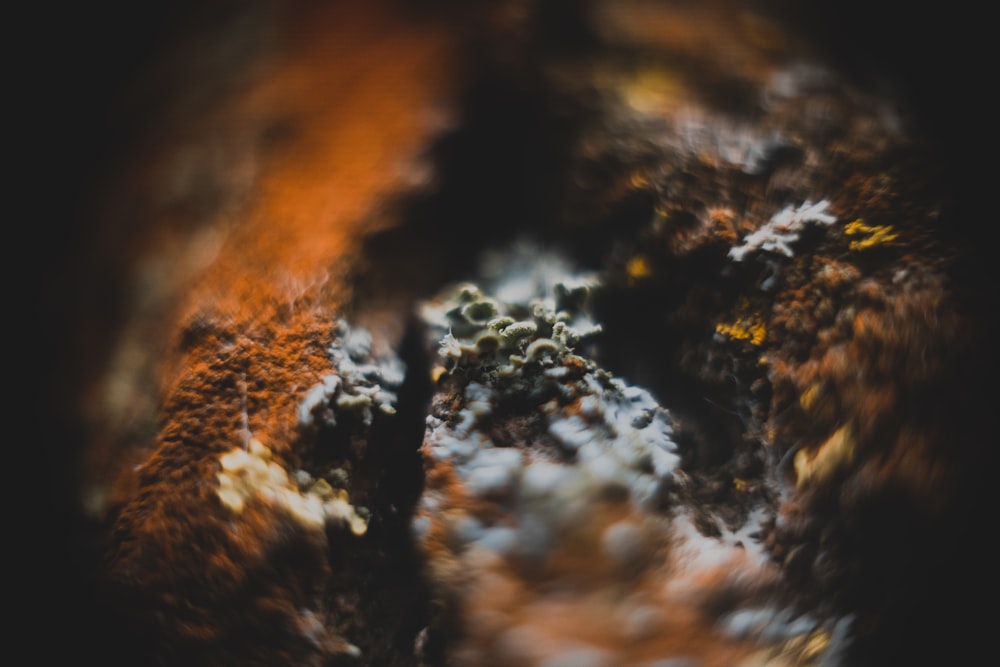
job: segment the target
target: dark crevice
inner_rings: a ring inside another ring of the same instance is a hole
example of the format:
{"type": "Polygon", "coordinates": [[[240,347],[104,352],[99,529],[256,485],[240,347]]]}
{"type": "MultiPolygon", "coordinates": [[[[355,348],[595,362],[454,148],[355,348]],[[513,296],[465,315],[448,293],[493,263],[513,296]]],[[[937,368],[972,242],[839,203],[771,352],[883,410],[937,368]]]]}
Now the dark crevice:
{"type": "Polygon", "coordinates": [[[486,248],[500,246],[526,232],[544,241],[555,237],[554,224],[564,207],[565,175],[569,172],[572,151],[592,111],[581,106],[571,93],[557,89],[537,64],[566,50],[573,52],[590,42],[580,22],[573,21],[583,10],[564,3],[541,3],[540,14],[528,21],[526,41],[516,63],[507,62],[490,51],[477,31],[469,39],[464,90],[457,103],[459,128],[441,137],[430,151],[436,186],[401,203],[402,225],[367,237],[351,277],[354,310],[369,311],[389,305],[396,312],[420,298],[426,298],[448,282],[474,275],[479,255],[486,248]],[[550,25],[558,14],[564,39],[553,45],[550,25]],[[554,4],[566,12],[553,14],[554,4]],[[566,30],[579,23],[577,32],[566,30]]]}
{"type": "MultiPolygon", "coordinates": [[[[341,479],[347,483],[352,504],[365,508],[371,514],[366,534],[353,540],[340,527],[330,533],[329,566],[331,574],[326,597],[335,631],[361,650],[363,664],[415,667],[414,651],[419,633],[430,624],[430,597],[411,529],[414,508],[423,488],[423,468],[420,450],[431,390],[429,363],[422,340],[422,332],[412,323],[399,345],[398,354],[406,366],[405,380],[398,393],[395,415],[376,415],[370,429],[348,411],[338,412],[336,426],[325,426],[313,435],[305,467],[318,476],[336,467],[347,472],[341,479]]],[[[358,664],[344,656],[344,664],[358,664]]]]}
{"type": "Polygon", "coordinates": [[[686,257],[675,257],[660,264],[670,275],[658,276],[654,286],[642,288],[612,281],[595,296],[596,320],[602,323],[598,358],[602,366],[651,391],[658,401],[670,410],[677,424],[677,437],[688,469],[709,469],[728,461],[743,440],[748,421],[746,398],[742,394],[743,379],[737,380],[730,355],[718,355],[717,363],[690,368],[692,358],[703,364],[707,360],[690,349],[691,341],[703,340],[711,333],[705,330],[706,322],[698,314],[724,312],[735,303],[739,294],[739,284],[722,278],[723,260],[711,252],[698,252],[686,257]]]}

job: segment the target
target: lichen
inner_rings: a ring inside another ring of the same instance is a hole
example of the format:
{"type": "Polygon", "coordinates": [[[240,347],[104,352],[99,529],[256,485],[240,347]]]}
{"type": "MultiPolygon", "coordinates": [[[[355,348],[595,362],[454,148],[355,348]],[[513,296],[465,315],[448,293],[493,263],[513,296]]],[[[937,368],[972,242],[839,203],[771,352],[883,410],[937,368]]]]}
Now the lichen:
{"type": "Polygon", "coordinates": [[[894,232],[892,225],[866,225],[863,219],[859,218],[845,226],[844,233],[849,236],[865,235],[866,236],[851,241],[849,245],[850,250],[855,251],[867,250],[876,246],[891,242],[898,238],[898,234],[894,232]]]}
{"type": "Polygon", "coordinates": [[[735,322],[729,324],[721,323],[716,326],[716,332],[731,339],[745,341],[750,343],[755,346],[759,346],[763,344],[766,336],[766,326],[760,318],[754,317],[738,318],[735,322]]]}
{"type": "Polygon", "coordinates": [[[332,488],[325,480],[314,481],[300,470],[290,478],[285,468],[272,458],[270,449],[256,439],[250,439],[247,449],[237,448],[222,455],[219,460],[221,471],[217,474],[218,486],[217,495],[222,504],[236,514],[242,513],[251,502],[258,502],[271,508],[285,511],[303,527],[311,529],[320,529],[329,522],[345,523],[356,536],[367,532],[367,523],[349,502],[346,491],[332,488]],[[301,482],[304,489],[292,479],[301,482]]]}
{"type": "Polygon", "coordinates": [[[798,488],[805,488],[816,485],[824,481],[834,472],[849,465],[854,460],[856,445],[856,441],[850,425],[845,425],[838,429],[823,443],[813,453],[804,448],[797,451],[794,460],[794,466],[796,473],[798,488]]]}
{"type": "Polygon", "coordinates": [[[630,284],[634,285],[643,280],[649,278],[652,274],[652,268],[648,259],[642,255],[637,255],[629,260],[626,266],[626,273],[630,284]]]}
{"type": "MultiPolygon", "coordinates": [[[[493,508],[479,512],[474,504],[451,507],[443,530],[460,544],[515,558],[545,561],[563,529],[577,521],[579,512],[613,489],[643,515],[663,504],[679,462],[669,414],[648,392],[611,375],[577,348],[601,331],[589,314],[589,298],[600,284],[591,277],[565,273],[561,279],[540,282],[538,293],[526,294],[497,279],[492,292],[473,284],[455,285],[421,308],[427,328],[427,346],[438,351],[439,364],[432,374],[439,389],[428,420],[423,449],[433,471],[439,467],[454,469],[466,493],[493,508]],[[459,306],[470,298],[495,304],[497,314],[474,328],[459,306]],[[522,297],[508,301],[493,296],[499,292],[522,297]]],[[[441,499],[433,482],[422,500],[414,530],[438,516],[441,499]]],[[[543,256],[537,262],[556,264],[543,256]]]]}
{"type": "Polygon", "coordinates": [[[372,336],[366,329],[353,327],[342,318],[337,325],[337,337],[329,352],[336,372],[324,376],[320,382],[313,386],[300,403],[298,412],[300,425],[307,426],[316,423],[336,426],[338,413],[351,412],[358,414],[365,426],[371,426],[377,411],[389,415],[395,414],[397,398],[396,391],[402,383],[406,368],[398,357],[390,352],[379,354],[374,351],[372,336]]]}
{"type": "Polygon", "coordinates": [[[793,257],[792,244],[798,241],[800,234],[807,224],[817,223],[829,226],[836,221],[836,217],[828,213],[829,202],[825,199],[815,203],[808,201],[797,207],[789,205],[777,213],[763,226],[743,239],[743,243],[730,249],[728,254],[731,259],[740,262],[750,253],[761,251],[793,257]]]}
{"type": "MultiPolygon", "coordinates": [[[[526,377],[523,366],[552,367],[572,358],[574,364],[583,362],[572,353],[576,345],[600,332],[600,327],[590,317],[585,305],[596,282],[591,277],[566,275],[564,280],[552,281],[549,292],[511,301],[505,301],[488,295],[478,285],[467,283],[456,285],[440,296],[423,304],[421,314],[438,349],[438,365],[433,374],[435,381],[460,369],[472,376],[493,377],[526,377]]],[[[522,286],[500,284],[497,289],[512,295],[524,292],[522,286]]],[[[526,371],[532,377],[535,371],[526,371]]]]}

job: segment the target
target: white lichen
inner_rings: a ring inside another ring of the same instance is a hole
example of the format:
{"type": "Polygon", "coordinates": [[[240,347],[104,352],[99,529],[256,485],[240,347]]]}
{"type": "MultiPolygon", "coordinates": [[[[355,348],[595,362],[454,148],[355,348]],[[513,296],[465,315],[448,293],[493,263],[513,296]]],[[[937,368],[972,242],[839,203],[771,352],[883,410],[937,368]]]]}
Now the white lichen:
{"type": "Polygon", "coordinates": [[[388,415],[395,414],[397,398],[395,391],[402,383],[405,375],[405,366],[398,356],[389,352],[379,354],[375,352],[371,333],[361,327],[351,327],[344,319],[338,323],[336,342],[328,351],[337,372],[326,375],[308,391],[299,405],[298,414],[300,425],[305,426],[316,424],[336,426],[338,413],[353,412],[361,416],[362,423],[370,427],[377,412],[388,415]]]}
{"type": "Polygon", "coordinates": [[[795,256],[791,245],[798,241],[801,231],[810,223],[829,225],[836,222],[836,217],[828,213],[829,203],[826,199],[813,204],[808,200],[798,207],[787,206],[775,215],[763,226],[743,239],[743,243],[730,249],[727,256],[736,261],[741,261],[750,253],[758,251],[781,254],[787,257],[795,256]]]}

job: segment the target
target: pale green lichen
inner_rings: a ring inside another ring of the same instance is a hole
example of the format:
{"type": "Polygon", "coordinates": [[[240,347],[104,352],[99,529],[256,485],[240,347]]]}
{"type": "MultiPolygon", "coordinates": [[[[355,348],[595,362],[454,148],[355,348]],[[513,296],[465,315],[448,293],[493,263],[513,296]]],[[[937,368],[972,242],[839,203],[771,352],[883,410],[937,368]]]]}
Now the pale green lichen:
{"type": "Polygon", "coordinates": [[[514,318],[507,316],[492,319],[487,325],[488,328],[494,331],[499,332],[505,329],[509,326],[515,324],[514,318]]]}
{"type": "Polygon", "coordinates": [[[598,282],[565,274],[558,279],[533,281],[534,293],[520,277],[516,290],[499,281],[492,289],[515,297],[504,300],[468,282],[446,291],[422,307],[429,347],[437,342],[440,365],[431,373],[447,400],[429,417],[426,450],[433,457],[451,459],[474,494],[510,498],[522,474],[526,474],[539,451],[552,466],[558,461],[568,479],[574,479],[580,493],[587,498],[609,485],[626,490],[639,507],[657,503],[664,478],[672,476],[677,460],[669,416],[644,389],[631,387],[600,367],[578,346],[601,330],[587,311],[598,282]],[[479,328],[455,327],[455,310],[468,300],[495,302],[499,314],[479,328]],[[516,444],[497,446],[488,431],[495,426],[516,444]]]}
{"type": "Polygon", "coordinates": [[[437,299],[423,305],[423,318],[439,341],[439,357],[441,364],[434,372],[435,380],[462,367],[492,378],[512,377],[519,374],[520,367],[529,364],[552,366],[566,358],[581,341],[599,332],[601,328],[590,319],[586,311],[593,285],[585,279],[568,276],[565,282],[556,281],[547,294],[533,296],[525,300],[508,302],[493,297],[475,284],[465,283],[453,287],[437,299]]]}
{"type": "Polygon", "coordinates": [[[462,318],[467,322],[474,324],[489,323],[498,313],[497,304],[490,300],[484,299],[471,302],[463,306],[459,312],[462,318]]]}
{"type": "Polygon", "coordinates": [[[554,357],[558,356],[562,351],[567,349],[566,346],[548,338],[540,338],[531,342],[525,350],[525,362],[532,362],[539,361],[547,355],[554,357]]]}
{"type": "Polygon", "coordinates": [[[505,343],[512,346],[522,339],[534,336],[538,332],[538,327],[536,323],[532,321],[521,321],[511,323],[500,330],[500,335],[505,343]]]}

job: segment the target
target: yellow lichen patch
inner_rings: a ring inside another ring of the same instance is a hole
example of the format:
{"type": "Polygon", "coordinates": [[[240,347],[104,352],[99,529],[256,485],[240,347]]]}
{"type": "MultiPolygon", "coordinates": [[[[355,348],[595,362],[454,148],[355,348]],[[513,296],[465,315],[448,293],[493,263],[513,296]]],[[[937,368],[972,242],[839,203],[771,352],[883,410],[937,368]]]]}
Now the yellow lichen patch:
{"type": "Polygon", "coordinates": [[[851,241],[849,248],[854,251],[862,251],[878,245],[890,242],[897,238],[898,234],[894,232],[892,225],[879,225],[871,226],[864,223],[863,219],[859,218],[845,226],[845,234],[852,236],[864,235],[866,237],[851,241]]]}
{"type": "Polygon", "coordinates": [[[336,520],[345,522],[355,535],[365,534],[368,524],[349,503],[347,493],[341,489],[334,490],[325,480],[316,481],[303,495],[289,477],[285,469],[272,459],[271,451],[255,438],[249,441],[246,449],[236,447],[219,458],[222,469],[217,477],[219,483],[218,496],[222,504],[238,515],[242,513],[248,501],[257,500],[268,506],[286,511],[305,528],[321,529],[327,521],[336,520]]]}
{"type": "Polygon", "coordinates": [[[644,256],[640,255],[633,258],[627,263],[626,270],[630,282],[638,281],[646,278],[650,276],[652,272],[648,261],[644,256]]]}
{"type": "Polygon", "coordinates": [[[677,73],[661,65],[648,65],[639,68],[637,72],[627,80],[621,90],[622,96],[628,105],[639,112],[648,113],[656,112],[671,108],[684,98],[684,88],[677,73]]]}
{"type": "Polygon", "coordinates": [[[758,346],[764,342],[766,335],[766,327],[761,319],[755,316],[740,318],[730,324],[721,323],[716,326],[716,332],[732,339],[747,341],[753,345],[758,346]]]}
{"type": "Polygon", "coordinates": [[[807,660],[814,660],[822,658],[830,644],[831,637],[829,632],[821,630],[817,630],[807,637],[801,650],[802,657],[807,660]]]}
{"type": "Polygon", "coordinates": [[[827,630],[819,629],[808,633],[796,635],[783,641],[779,644],[756,652],[747,660],[740,663],[738,667],[812,667],[823,664],[831,638],[830,634],[827,630]]]}
{"type": "Polygon", "coordinates": [[[636,189],[641,189],[649,186],[650,182],[646,175],[641,171],[635,171],[630,175],[629,182],[632,187],[636,189]]]}
{"type": "Polygon", "coordinates": [[[814,454],[810,454],[807,450],[803,449],[797,452],[794,459],[794,466],[797,477],[797,486],[801,488],[824,481],[833,472],[853,461],[854,453],[856,444],[849,425],[845,425],[833,433],[819,448],[814,454]]]}
{"type": "Polygon", "coordinates": [[[271,462],[271,452],[256,439],[251,439],[246,450],[239,447],[220,457],[222,472],[218,474],[219,489],[218,495],[223,504],[236,513],[241,513],[247,500],[254,496],[261,489],[280,488],[288,483],[287,473],[281,467],[271,462]]]}

